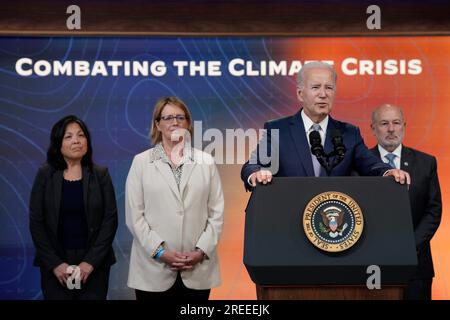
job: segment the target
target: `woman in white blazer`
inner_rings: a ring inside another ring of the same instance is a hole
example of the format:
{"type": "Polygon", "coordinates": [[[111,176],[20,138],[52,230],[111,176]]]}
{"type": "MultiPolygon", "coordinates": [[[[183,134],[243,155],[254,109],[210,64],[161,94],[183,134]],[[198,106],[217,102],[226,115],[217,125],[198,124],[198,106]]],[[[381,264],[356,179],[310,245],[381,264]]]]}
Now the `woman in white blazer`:
{"type": "Polygon", "coordinates": [[[192,122],[188,107],[176,97],[161,98],[156,104],[152,120],[151,137],[154,147],[135,156],[128,175],[126,185],[126,223],[134,238],[131,253],[128,281],[128,286],[135,289],[137,300],[160,299],[185,299],[208,300],[211,288],[221,284],[218,258],[216,250],[223,225],[224,200],[219,173],[211,155],[190,147],[190,137],[192,133],[192,122]]]}

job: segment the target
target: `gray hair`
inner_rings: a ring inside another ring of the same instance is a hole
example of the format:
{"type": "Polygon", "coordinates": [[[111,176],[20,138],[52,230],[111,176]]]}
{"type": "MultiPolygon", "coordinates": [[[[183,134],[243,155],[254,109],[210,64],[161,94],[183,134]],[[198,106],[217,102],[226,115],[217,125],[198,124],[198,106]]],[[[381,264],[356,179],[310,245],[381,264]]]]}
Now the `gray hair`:
{"type": "Polygon", "coordinates": [[[304,74],[306,70],[311,69],[325,69],[329,70],[332,74],[333,81],[336,86],[337,75],[335,70],[332,65],[329,64],[325,62],[319,61],[313,61],[305,64],[303,66],[299,72],[297,78],[297,87],[301,89],[302,88],[304,87],[304,74]]]}
{"type": "Polygon", "coordinates": [[[401,119],[404,123],[404,115],[402,110],[400,107],[390,104],[389,104],[386,103],[379,106],[372,111],[371,118],[371,123],[374,124],[376,123],[376,119],[379,111],[383,108],[387,108],[386,107],[397,109],[399,111],[401,118],[401,119]]]}

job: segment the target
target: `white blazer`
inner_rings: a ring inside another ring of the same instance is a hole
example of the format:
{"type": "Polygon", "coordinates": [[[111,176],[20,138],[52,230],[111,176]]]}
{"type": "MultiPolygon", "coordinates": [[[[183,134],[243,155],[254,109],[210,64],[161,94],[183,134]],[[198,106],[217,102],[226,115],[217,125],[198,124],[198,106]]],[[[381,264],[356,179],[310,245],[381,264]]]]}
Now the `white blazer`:
{"type": "Polygon", "coordinates": [[[220,285],[221,281],[218,259],[216,249],[223,226],[224,198],[219,173],[211,155],[195,149],[191,156],[191,161],[183,165],[183,170],[179,190],[174,176],[169,165],[161,160],[155,160],[154,147],[135,156],[126,181],[125,209],[126,213],[126,225],[134,237],[131,252],[128,280],[128,287],[144,291],[160,292],[168,290],[174,283],[177,275],[177,271],[173,271],[164,263],[151,258],[160,244],[164,241],[166,249],[180,251],[192,251],[197,247],[203,250],[207,257],[190,270],[181,272],[181,278],[186,287],[193,289],[208,289],[220,285]]]}

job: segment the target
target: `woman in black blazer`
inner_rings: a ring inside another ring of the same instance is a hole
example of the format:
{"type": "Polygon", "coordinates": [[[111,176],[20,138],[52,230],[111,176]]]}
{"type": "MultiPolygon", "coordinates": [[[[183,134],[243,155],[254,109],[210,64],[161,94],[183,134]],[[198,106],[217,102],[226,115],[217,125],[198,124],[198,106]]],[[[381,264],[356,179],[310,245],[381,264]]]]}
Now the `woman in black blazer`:
{"type": "Polygon", "coordinates": [[[47,156],[47,163],[39,169],[34,182],[30,199],[30,230],[36,250],[34,265],[40,266],[42,291],[45,299],[71,300],[88,299],[106,299],[108,288],[110,266],[116,262],[112,246],[118,223],[116,201],[112,181],[107,169],[93,164],[91,142],[89,132],[84,122],[75,116],[66,116],[53,126],[47,156]]]}

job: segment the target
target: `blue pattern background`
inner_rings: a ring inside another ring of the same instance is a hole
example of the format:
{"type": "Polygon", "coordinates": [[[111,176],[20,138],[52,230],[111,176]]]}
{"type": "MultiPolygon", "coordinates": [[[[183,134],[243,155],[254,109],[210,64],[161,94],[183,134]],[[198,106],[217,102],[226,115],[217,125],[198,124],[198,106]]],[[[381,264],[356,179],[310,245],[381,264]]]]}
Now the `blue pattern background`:
{"type": "Polygon", "coordinates": [[[187,103],[195,120],[202,120],[204,130],[210,128],[261,128],[266,120],[288,114],[297,107],[294,93],[295,81],[294,77],[233,77],[225,70],[230,59],[239,58],[253,62],[256,68],[261,60],[276,60],[289,58],[284,45],[287,39],[279,38],[102,38],[25,38],[5,37],[0,40],[0,299],[42,299],[38,268],[32,266],[34,250],[28,227],[28,206],[30,190],[38,167],[44,162],[52,125],[65,115],[76,114],[86,122],[93,138],[94,160],[99,164],[108,166],[115,188],[119,211],[119,227],[114,244],[118,263],[112,270],[110,282],[109,299],[135,298],[132,292],[126,285],[131,238],[124,222],[124,184],[133,156],[149,147],[148,133],[154,104],[160,96],[176,95],[187,103]],[[91,62],[98,60],[164,60],[169,69],[164,77],[123,76],[120,72],[118,76],[75,77],[71,76],[19,76],[15,70],[16,60],[24,56],[35,60],[85,60],[91,62]],[[221,60],[223,73],[221,77],[179,76],[171,65],[174,60],[221,60]]]}

